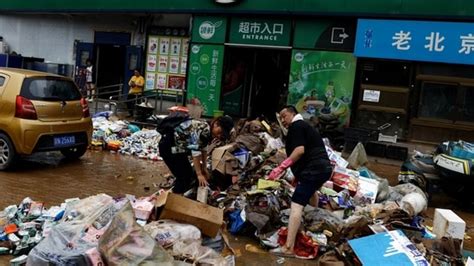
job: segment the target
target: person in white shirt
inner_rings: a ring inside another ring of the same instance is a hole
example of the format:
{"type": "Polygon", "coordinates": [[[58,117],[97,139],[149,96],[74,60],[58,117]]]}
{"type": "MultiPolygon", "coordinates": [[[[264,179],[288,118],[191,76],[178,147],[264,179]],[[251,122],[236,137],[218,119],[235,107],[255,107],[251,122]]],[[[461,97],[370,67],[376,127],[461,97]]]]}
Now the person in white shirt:
{"type": "Polygon", "coordinates": [[[95,87],[93,83],[93,67],[91,63],[91,60],[88,59],[86,62],[86,82],[87,96],[88,100],[93,100],[95,92],[94,87],[95,87]]]}

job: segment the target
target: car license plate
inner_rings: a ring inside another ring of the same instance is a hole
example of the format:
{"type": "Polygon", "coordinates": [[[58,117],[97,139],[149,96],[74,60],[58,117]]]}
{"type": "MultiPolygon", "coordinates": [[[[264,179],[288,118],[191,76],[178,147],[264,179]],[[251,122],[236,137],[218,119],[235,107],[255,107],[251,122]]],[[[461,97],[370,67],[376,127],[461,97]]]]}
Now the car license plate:
{"type": "Polygon", "coordinates": [[[67,146],[75,144],[75,137],[73,136],[63,136],[61,137],[54,137],[54,146],[57,147],[63,146],[67,146]]]}

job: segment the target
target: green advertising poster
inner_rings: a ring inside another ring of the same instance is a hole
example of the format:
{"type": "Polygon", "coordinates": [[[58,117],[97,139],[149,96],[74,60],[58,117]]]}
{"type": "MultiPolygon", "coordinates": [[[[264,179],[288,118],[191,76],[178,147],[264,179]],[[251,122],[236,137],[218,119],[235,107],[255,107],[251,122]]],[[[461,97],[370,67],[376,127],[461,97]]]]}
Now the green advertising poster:
{"type": "Polygon", "coordinates": [[[197,16],[193,18],[192,41],[202,43],[223,43],[225,42],[227,23],[227,18],[223,17],[197,16]]]}
{"type": "Polygon", "coordinates": [[[240,44],[260,45],[279,46],[290,46],[291,24],[290,20],[260,19],[256,18],[232,18],[231,22],[229,38],[229,42],[240,44]]]}
{"type": "Polygon", "coordinates": [[[190,103],[193,99],[197,98],[201,104],[204,110],[203,115],[212,116],[215,110],[219,110],[220,104],[221,85],[224,51],[224,45],[218,45],[192,44],[191,49],[188,77],[188,93],[187,98],[190,103]]]}
{"type": "Polygon", "coordinates": [[[289,88],[288,104],[294,105],[304,118],[308,120],[319,118],[319,120],[337,127],[341,127],[348,126],[349,122],[356,66],[356,60],[354,56],[349,53],[322,51],[298,50],[293,50],[292,57],[289,88]]]}

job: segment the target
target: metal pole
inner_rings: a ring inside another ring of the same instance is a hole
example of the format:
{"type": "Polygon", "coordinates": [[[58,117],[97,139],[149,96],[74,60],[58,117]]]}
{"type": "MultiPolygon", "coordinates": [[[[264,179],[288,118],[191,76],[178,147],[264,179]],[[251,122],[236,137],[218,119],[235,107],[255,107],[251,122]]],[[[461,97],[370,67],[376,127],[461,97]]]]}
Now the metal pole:
{"type": "MultiPolygon", "coordinates": [[[[98,79],[99,61],[100,50],[100,46],[97,46],[97,51],[95,61],[96,61],[94,66],[93,68],[95,72],[96,79],[94,80],[96,81],[94,85],[95,86],[94,95],[92,95],[92,99],[95,100],[95,112],[96,114],[98,110],[98,106],[99,90],[97,84],[98,79]]],[[[87,92],[90,93],[92,92],[87,92]]]]}
{"type": "Polygon", "coordinates": [[[93,96],[92,95],[94,102],[95,100],[95,112],[96,114],[98,110],[98,106],[99,100],[98,101],[99,94],[99,90],[97,86],[95,86],[96,88],[95,87],[95,92],[93,96]]]}
{"type": "Polygon", "coordinates": [[[160,113],[162,113],[163,98],[163,91],[161,91],[160,96],[160,113]]]}
{"type": "Polygon", "coordinates": [[[157,107],[158,103],[157,104],[158,100],[158,90],[155,90],[155,100],[154,107],[155,113],[157,111],[157,107]]]}

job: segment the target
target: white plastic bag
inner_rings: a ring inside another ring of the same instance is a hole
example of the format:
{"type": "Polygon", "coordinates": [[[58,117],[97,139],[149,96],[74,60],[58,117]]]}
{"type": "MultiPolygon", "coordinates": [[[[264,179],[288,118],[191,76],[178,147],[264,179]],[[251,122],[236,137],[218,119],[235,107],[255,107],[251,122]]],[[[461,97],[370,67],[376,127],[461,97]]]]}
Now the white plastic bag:
{"type": "Polygon", "coordinates": [[[199,229],[193,225],[177,223],[177,222],[170,220],[158,220],[150,223],[144,226],[144,230],[150,234],[160,245],[166,248],[173,245],[177,241],[181,241],[188,240],[192,241],[201,239],[201,233],[199,229]]]}

